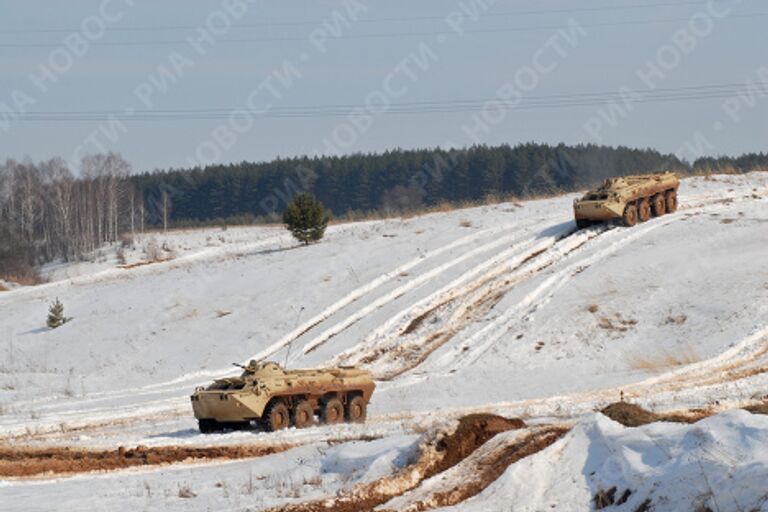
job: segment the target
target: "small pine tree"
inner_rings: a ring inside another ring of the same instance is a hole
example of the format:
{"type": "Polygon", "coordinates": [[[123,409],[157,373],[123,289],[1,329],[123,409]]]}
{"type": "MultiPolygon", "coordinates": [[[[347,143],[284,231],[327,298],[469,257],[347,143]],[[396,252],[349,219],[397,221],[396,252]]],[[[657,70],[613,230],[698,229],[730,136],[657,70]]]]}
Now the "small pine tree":
{"type": "Polygon", "coordinates": [[[288,206],[283,215],[283,221],[288,229],[296,239],[307,245],[312,242],[322,239],[329,219],[322,204],[318,201],[309,193],[300,193],[288,206]]]}
{"type": "Polygon", "coordinates": [[[47,321],[47,326],[51,329],[57,328],[66,323],[67,319],[64,315],[64,307],[57,297],[55,302],[50,305],[47,321]]]}

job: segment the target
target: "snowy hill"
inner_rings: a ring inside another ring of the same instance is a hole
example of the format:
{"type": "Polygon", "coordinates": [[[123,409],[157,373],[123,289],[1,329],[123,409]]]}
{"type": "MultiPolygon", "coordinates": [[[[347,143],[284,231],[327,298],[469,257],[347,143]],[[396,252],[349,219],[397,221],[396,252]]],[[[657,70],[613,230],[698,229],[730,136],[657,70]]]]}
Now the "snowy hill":
{"type": "MultiPolygon", "coordinates": [[[[599,226],[577,231],[570,215],[574,195],[395,219],[332,226],[321,244],[300,248],[281,228],[259,227],[154,234],[168,261],[142,265],[148,237],[139,238],[120,267],[109,250],[96,262],[50,268],[51,283],[0,292],[0,437],[27,444],[95,447],[228,444],[277,441],[306,446],[331,440],[378,436],[401,440],[474,411],[521,417],[530,423],[571,422],[621,397],[655,410],[736,405],[764,398],[768,378],[763,371],[768,355],[768,174],[684,179],[677,212],[631,228],[599,226]],[[187,400],[191,390],[215,377],[235,373],[229,363],[266,358],[295,367],[352,363],[369,368],[379,380],[365,426],[319,427],[275,433],[235,432],[213,437],[199,434],[187,400]],[[72,321],[53,331],[43,328],[49,302],[59,297],[72,321]]],[[[610,432],[610,443],[634,442],[598,418],[559,441],[583,456],[595,430],[610,432]]],[[[714,420],[745,428],[760,420],[737,414],[714,420]]],[[[513,464],[498,485],[514,492],[516,468],[513,464]]],[[[649,427],[655,435],[677,440],[683,430],[649,427]]],[[[0,499],[19,495],[12,481],[0,486],[0,499]]],[[[183,505],[205,508],[205,500],[188,500],[183,505]]],[[[543,452],[524,461],[534,465],[543,452]]],[[[545,502],[530,502],[533,511],[545,502]]]]}

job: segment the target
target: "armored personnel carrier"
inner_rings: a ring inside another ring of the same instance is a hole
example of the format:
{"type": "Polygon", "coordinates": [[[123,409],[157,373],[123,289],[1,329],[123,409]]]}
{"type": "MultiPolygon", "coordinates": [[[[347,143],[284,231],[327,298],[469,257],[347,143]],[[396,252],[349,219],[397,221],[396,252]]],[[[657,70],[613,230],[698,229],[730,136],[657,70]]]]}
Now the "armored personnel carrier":
{"type": "Polygon", "coordinates": [[[371,374],[364,370],[346,367],[321,369],[286,370],[276,363],[251,361],[247,366],[236,365],[244,370],[239,377],[218,379],[206,387],[198,387],[191,397],[192,407],[201,432],[209,433],[229,428],[245,428],[252,422],[257,422],[264,430],[273,431],[293,426],[303,428],[315,424],[317,414],[321,423],[330,424],[345,422],[365,422],[368,403],[375,387],[371,374]]]}
{"type": "Polygon", "coordinates": [[[581,229],[597,222],[620,220],[627,226],[633,226],[639,222],[647,221],[653,216],[658,216],[673,212],[677,209],[677,192],[679,185],[679,180],[673,172],[666,173],[608,178],[599,188],[589,191],[583,198],[574,200],[574,213],[577,226],[581,229]]]}

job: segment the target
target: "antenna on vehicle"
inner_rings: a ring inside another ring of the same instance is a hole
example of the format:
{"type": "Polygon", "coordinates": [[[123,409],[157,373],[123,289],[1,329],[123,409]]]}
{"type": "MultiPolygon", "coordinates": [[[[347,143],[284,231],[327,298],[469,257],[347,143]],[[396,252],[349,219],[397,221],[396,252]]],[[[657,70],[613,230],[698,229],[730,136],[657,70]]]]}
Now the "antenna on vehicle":
{"type": "MultiPolygon", "coordinates": [[[[291,340],[288,345],[285,360],[283,367],[287,368],[289,356],[291,351],[292,344],[294,340],[291,340]]],[[[293,329],[295,329],[298,325],[301,313],[304,309],[304,306],[301,306],[297,314],[296,320],[293,329]]]]}

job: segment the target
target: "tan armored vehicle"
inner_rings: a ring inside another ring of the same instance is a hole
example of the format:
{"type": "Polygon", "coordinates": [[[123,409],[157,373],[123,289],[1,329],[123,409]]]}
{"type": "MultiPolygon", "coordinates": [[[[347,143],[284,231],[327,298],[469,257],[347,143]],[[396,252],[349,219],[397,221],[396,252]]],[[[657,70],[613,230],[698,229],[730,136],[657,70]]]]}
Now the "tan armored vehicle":
{"type": "Polygon", "coordinates": [[[677,190],[679,186],[679,180],[673,172],[666,173],[609,178],[598,188],[589,192],[583,197],[574,201],[574,213],[577,226],[581,229],[597,222],[621,219],[626,226],[633,226],[638,222],[648,221],[652,216],[658,216],[673,212],[677,209],[677,190]]]}
{"type": "Polygon", "coordinates": [[[345,367],[322,369],[286,370],[276,363],[251,361],[247,366],[235,365],[243,368],[242,376],[215,380],[210,386],[197,388],[191,398],[194,414],[198,420],[201,433],[209,433],[228,428],[240,428],[248,426],[251,421],[257,421],[266,431],[273,431],[292,426],[302,428],[314,425],[316,413],[322,423],[331,424],[345,422],[365,422],[368,403],[375,387],[371,374],[364,370],[345,367]]]}

